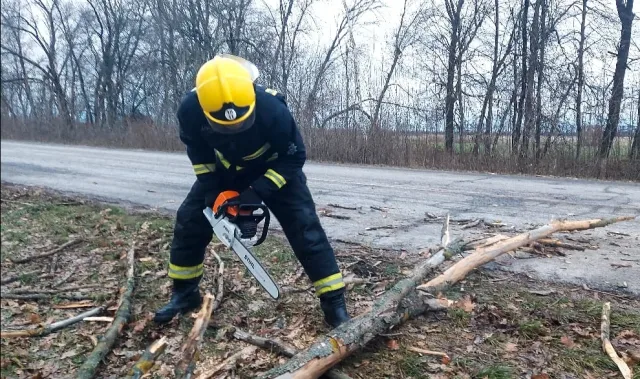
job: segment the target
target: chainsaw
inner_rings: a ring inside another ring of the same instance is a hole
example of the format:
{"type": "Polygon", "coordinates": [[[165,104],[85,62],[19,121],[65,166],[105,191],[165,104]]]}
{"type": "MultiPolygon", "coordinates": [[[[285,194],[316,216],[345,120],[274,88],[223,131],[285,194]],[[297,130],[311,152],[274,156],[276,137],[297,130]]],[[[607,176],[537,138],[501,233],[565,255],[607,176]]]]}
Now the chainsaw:
{"type": "Polygon", "coordinates": [[[278,286],[251,251],[242,241],[249,242],[255,247],[261,244],[266,240],[270,219],[269,209],[263,204],[234,204],[232,199],[240,195],[234,191],[222,191],[211,208],[207,207],[202,211],[212,226],[215,235],[227,248],[231,248],[258,282],[274,300],[279,298],[279,290],[278,286]],[[264,223],[260,237],[256,241],[254,237],[257,231],[257,226],[264,218],[264,223]],[[263,211],[257,215],[257,211],[263,211]]]}

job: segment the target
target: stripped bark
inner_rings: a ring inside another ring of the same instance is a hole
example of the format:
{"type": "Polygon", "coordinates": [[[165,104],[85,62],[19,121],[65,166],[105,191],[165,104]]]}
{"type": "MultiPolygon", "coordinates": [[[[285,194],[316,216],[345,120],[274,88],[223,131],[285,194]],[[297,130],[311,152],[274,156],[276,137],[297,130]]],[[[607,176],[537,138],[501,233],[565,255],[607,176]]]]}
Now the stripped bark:
{"type": "Polygon", "coordinates": [[[164,351],[167,345],[167,341],[166,337],[162,337],[149,346],[129,372],[129,377],[132,379],[138,379],[143,377],[152,368],[155,363],[155,361],[164,351]]]}
{"type": "MultiPolygon", "coordinates": [[[[428,310],[441,308],[437,301],[418,294],[416,288],[429,292],[441,291],[463,278],[472,270],[502,254],[558,231],[582,230],[606,226],[616,222],[634,219],[636,217],[616,217],[618,218],[580,221],[558,221],[530,232],[510,238],[492,247],[477,250],[448,269],[443,274],[423,285],[416,287],[418,283],[424,280],[434,267],[445,261],[445,249],[450,255],[455,246],[447,246],[415,269],[411,276],[400,281],[374,304],[372,310],[356,317],[338,327],[326,335],[319,338],[306,350],[297,354],[285,364],[264,374],[261,378],[295,379],[300,378],[318,378],[325,372],[379,335],[409,319],[419,315],[428,310]]],[[[446,228],[443,227],[442,241],[446,241],[446,228]]]]}
{"type": "Polygon", "coordinates": [[[22,258],[18,259],[9,259],[14,263],[18,264],[25,263],[42,258],[48,257],[56,254],[70,247],[80,243],[84,241],[83,239],[74,239],[63,244],[51,251],[22,258]]]}
{"type": "Polygon", "coordinates": [[[602,348],[605,353],[609,356],[618,367],[624,379],[632,379],[632,372],[625,361],[619,357],[617,353],[612,345],[610,341],[610,301],[603,304],[601,324],[601,332],[602,348]]]}
{"type": "Polygon", "coordinates": [[[127,259],[129,268],[127,272],[127,278],[125,286],[121,290],[122,294],[119,301],[118,309],[115,315],[115,318],[100,341],[96,346],[87,359],[79,369],[77,375],[77,379],[88,379],[94,377],[100,363],[109,352],[126,324],[129,320],[131,314],[132,304],[131,300],[135,285],[135,248],[133,247],[129,250],[127,259]]]}
{"type": "Polygon", "coordinates": [[[206,293],[203,299],[203,303],[191,330],[181,349],[181,357],[176,365],[174,370],[176,378],[191,378],[193,372],[195,368],[196,361],[199,355],[199,349],[202,338],[207,328],[212,311],[215,299],[210,293],[206,293]]]}
{"type": "MultiPolygon", "coordinates": [[[[271,339],[257,336],[236,328],[232,328],[230,331],[235,339],[242,341],[280,355],[290,358],[298,353],[297,349],[277,339],[271,339]]],[[[335,369],[329,371],[323,375],[329,379],[352,379],[349,376],[335,369]]]]}
{"type": "Polygon", "coordinates": [[[87,317],[94,316],[103,312],[108,305],[104,305],[90,310],[80,314],[64,320],[52,323],[51,324],[34,329],[10,331],[0,331],[0,338],[32,337],[40,336],[44,336],[79,322],[84,320],[87,317]]]}

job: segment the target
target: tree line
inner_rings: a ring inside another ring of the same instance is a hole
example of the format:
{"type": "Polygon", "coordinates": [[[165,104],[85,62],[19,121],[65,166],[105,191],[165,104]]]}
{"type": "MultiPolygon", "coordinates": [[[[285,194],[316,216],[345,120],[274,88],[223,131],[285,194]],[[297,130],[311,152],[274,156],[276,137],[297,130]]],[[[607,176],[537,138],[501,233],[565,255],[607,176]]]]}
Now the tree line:
{"type": "Polygon", "coordinates": [[[344,0],[331,2],[315,0],[5,0],[2,7],[1,81],[2,138],[22,138],[156,148],[181,149],[175,128],[175,112],[182,96],[193,87],[198,66],[221,51],[241,56],[255,63],[261,71],[260,83],[284,93],[309,146],[311,158],[348,162],[595,175],[604,169],[610,176],[638,179],[640,155],[640,34],[634,26],[633,0],[403,0],[394,7],[380,0],[344,0]],[[331,17],[321,13],[331,9],[331,17]]]}

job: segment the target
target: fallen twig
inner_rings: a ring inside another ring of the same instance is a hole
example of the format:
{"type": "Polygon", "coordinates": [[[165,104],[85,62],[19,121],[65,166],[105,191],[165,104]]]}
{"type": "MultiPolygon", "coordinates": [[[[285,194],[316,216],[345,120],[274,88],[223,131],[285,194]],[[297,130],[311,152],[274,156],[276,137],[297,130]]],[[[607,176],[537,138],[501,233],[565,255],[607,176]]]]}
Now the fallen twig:
{"type": "Polygon", "coordinates": [[[423,349],[416,347],[408,347],[407,350],[418,353],[426,355],[438,356],[443,357],[447,357],[448,359],[448,354],[441,352],[423,349]]]}
{"type": "Polygon", "coordinates": [[[374,210],[382,212],[387,212],[387,210],[381,207],[374,206],[370,206],[371,209],[374,210]]]}
{"type": "Polygon", "coordinates": [[[57,309],[67,309],[84,308],[91,307],[95,305],[92,303],[80,302],[80,303],[60,304],[52,305],[52,308],[57,309]]]}
{"type": "Polygon", "coordinates": [[[287,357],[291,357],[297,353],[297,350],[293,347],[277,339],[270,339],[254,335],[235,327],[230,329],[230,331],[235,339],[245,342],[277,354],[280,354],[287,357]]]}
{"type": "Polygon", "coordinates": [[[619,357],[617,353],[612,345],[610,341],[610,302],[605,302],[603,305],[602,313],[601,332],[602,348],[605,353],[609,356],[618,367],[624,379],[632,379],[632,372],[625,361],[619,357]]]}
{"type": "Polygon", "coordinates": [[[4,293],[10,295],[25,294],[50,294],[48,295],[57,294],[63,292],[67,292],[85,289],[93,289],[103,287],[103,285],[89,284],[91,285],[80,285],[76,286],[57,289],[17,289],[10,291],[4,293]]]}
{"type": "Polygon", "coordinates": [[[131,369],[128,376],[132,379],[139,379],[143,377],[152,368],[155,363],[155,361],[164,351],[167,345],[167,337],[162,337],[150,345],[145,351],[136,363],[131,369]]]}
{"type": "Polygon", "coordinates": [[[34,329],[11,331],[0,331],[0,338],[30,337],[39,336],[44,336],[56,331],[84,320],[88,317],[94,316],[104,311],[108,305],[101,306],[64,320],[52,323],[48,325],[34,329]]]}
{"type": "MultiPolygon", "coordinates": [[[[5,276],[0,282],[0,284],[7,284],[20,280],[20,278],[26,277],[37,274],[41,273],[41,270],[34,270],[36,271],[32,271],[13,276],[5,276]]],[[[43,274],[46,276],[50,276],[50,274],[43,274]]]]}
{"type": "Polygon", "coordinates": [[[62,278],[53,284],[53,287],[56,288],[63,284],[71,278],[76,271],[76,265],[72,266],[68,273],[62,278]]]}
{"type": "Polygon", "coordinates": [[[128,253],[127,259],[128,263],[127,279],[120,298],[118,308],[113,322],[109,327],[103,337],[77,372],[77,379],[86,379],[93,378],[100,363],[109,352],[114,344],[117,338],[128,321],[131,314],[132,304],[132,295],[135,285],[135,247],[132,246],[128,253]]]}
{"type": "Polygon", "coordinates": [[[214,368],[213,370],[205,372],[199,375],[197,379],[207,379],[215,377],[221,374],[225,374],[236,367],[238,360],[242,359],[253,354],[257,350],[257,346],[247,346],[229,357],[219,365],[214,368]]]}
{"type": "Polygon", "coordinates": [[[629,263],[622,264],[620,263],[611,263],[611,266],[615,268],[626,268],[633,267],[633,265],[629,263]]]}
{"type": "Polygon", "coordinates": [[[329,207],[338,208],[338,209],[353,210],[357,210],[357,207],[341,206],[343,205],[333,204],[328,204],[329,207]]]}
{"type": "Polygon", "coordinates": [[[211,311],[215,311],[220,305],[223,298],[224,292],[223,278],[224,270],[224,263],[218,254],[213,250],[211,251],[218,262],[218,272],[216,280],[217,282],[217,292],[212,306],[211,311]]]}
{"type": "Polygon", "coordinates": [[[372,231],[386,229],[396,229],[397,227],[398,226],[390,225],[384,225],[386,226],[369,227],[365,228],[365,231],[372,231]]]}
{"type": "Polygon", "coordinates": [[[52,294],[44,294],[40,293],[34,294],[22,294],[0,293],[0,298],[4,299],[23,300],[40,300],[51,299],[55,297],[57,298],[69,300],[74,300],[78,301],[83,300],[93,300],[103,298],[109,296],[101,293],[99,294],[58,294],[60,293],[52,294]]]}
{"type": "Polygon", "coordinates": [[[180,352],[181,356],[174,369],[176,379],[177,378],[190,378],[195,368],[195,359],[198,355],[200,343],[209,323],[215,298],[210,293],[206,293],[203,299],[203,303],[191,330],[187,338],[183,344],[180,352]]]}
{"type": "Polygon", "coordinates": [[[470,222],[466,224],[462,225],[461,229],[468,229],[480,225],[478,224],[485,222],[481,219],[477,219],[477,220],[470,222]]]}
{"type": "Polygon", "coordinates": [[[67,248],[80,243],[84,241],[83,239],[74,239],[63,244],[51,251],[44,253],[34,255],[23,258],[16,259],[10,258],[11,262],[18,264],[29,262],[38,259],[51,256],[56,254],[66,249],[67,248]]]}
{"type": "Polygon", "coordinates": [[[579,245],[571,244],[555,239],[548,238],[544,238],[537,241],[537,242],[543,245],[561,248],[571,250],[585,251],[585,247],[579,245]]]}

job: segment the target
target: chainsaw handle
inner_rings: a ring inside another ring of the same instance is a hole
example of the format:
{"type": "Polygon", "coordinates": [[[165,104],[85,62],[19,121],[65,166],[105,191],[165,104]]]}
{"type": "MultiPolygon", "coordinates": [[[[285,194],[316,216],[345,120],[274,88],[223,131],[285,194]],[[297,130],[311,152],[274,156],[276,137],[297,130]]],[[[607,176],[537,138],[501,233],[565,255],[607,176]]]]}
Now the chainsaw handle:
{"type": "MultiPolygon", "coordinates": [[[[254,244],[255,247],[263,243],[266,239],[270,222],[270,213],[268,208],[263,204],[243,204],[238,206],[240,210],[247,209],[253,212],[258,209],[263,211],[262,217],[264,218],[264,224],[261,235],[258,240],[254,244]]],[[[256,221],[259,223],[261,220],[256,221]]]]}

